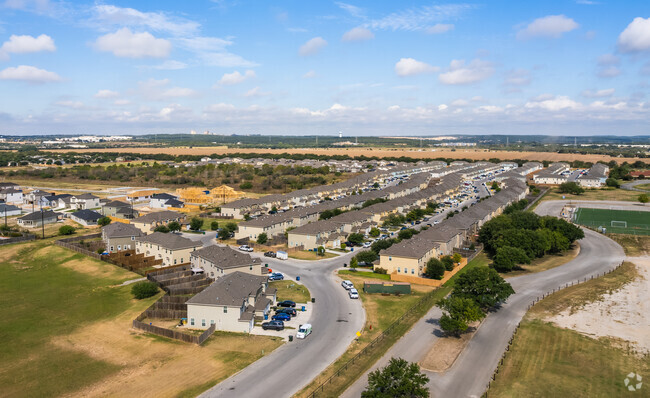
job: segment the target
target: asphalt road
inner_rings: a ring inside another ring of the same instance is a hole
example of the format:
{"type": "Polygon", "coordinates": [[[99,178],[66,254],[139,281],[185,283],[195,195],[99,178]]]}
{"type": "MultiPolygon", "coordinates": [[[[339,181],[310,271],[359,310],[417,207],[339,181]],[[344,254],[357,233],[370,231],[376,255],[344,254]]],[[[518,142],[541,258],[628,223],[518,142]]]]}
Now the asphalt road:
{"type": "MultiPolygon", "coordinates": [[[[290,397],[314,379],[330,364],[343,354],[365,322],[365,314],[360,300],[351,300],[333,272],[349,260],[353,253],[348,253],[339,257],[317,261],[283,260],[262,257],[262,261],[275,271],[280,271],[293,279],[297,276],[301,276],[301,281],[309,290],[315,301],[310,321],[313,327],[313,333],[304,340],[297,340],[287,343],[204,393],[200,397],[290,397]]],[[[201,235],[196,235],[202,239],[211,240],[201,235]]]]}
{"type": "MultiPolygon", "coordinates": [[[[580,241],[582,251],[575,259],[561,266],[542,272],[508,279],[516,292],[496,313],[491,313],[483,322],[473,338],[451,368],[445,373],[425,372],[431,380],[428,385],[432,397],[480,397],[484,391],[516,326],[522,318],[531,302],[542,294],[562,285],[610,270],[622,262],[625,256],[621,247],[609,238],[585,228],[585,238],[580,241]]],[[[419,362],[441,334],[437,322],[441,314],[440,309],[434,308],[424,317],[373,366],[370,371],[386,365],[391,357],[401,357],[412,362],[419,362]]],[[[568,201],[550,201],[541,203],[535,211],[541,215],[557,215],[568,201]]],[[[367,384],[367,372],[341,396],[344,397],[359,397],[367,384]]],[[[616,202],[621,205],[630,203],[616,202]]]]}
{"type": "Polygon", "coordinates": [[[641,185],[648,184],[650,183],[650,181],[643,179],[644,180],[639,180],[622,184],[621,187],[622,189],[639,191],[642,192],[648,192],[648,190],[644,189],[636,188],[637,185],[641,185]]]}

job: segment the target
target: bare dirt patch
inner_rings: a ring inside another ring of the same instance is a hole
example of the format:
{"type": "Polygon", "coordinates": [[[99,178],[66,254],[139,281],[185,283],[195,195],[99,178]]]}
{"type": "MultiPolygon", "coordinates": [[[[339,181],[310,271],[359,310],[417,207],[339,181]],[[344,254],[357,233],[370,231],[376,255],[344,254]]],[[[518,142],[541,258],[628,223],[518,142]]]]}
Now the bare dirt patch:
{"type": "Polygon", "coordinates": [[[434,372],[444,372],[451,367],[457,358],[467,345],[478,329],[480,322],[475,322],[470,325],[470,330],[459,337],[448,336],[436,340],[425,356],[421,361],[420,366],[425,369],[434,372]]]}
{"type": "Polygon", "coordinates": [[[629,342],[638,352],[650,353],[650,257],[627,258],[636,265],[638,276],[633,280],[615,291],[605,293],[599,300],[585,304],[582,308],[576,311],[567,308],[558,314],[547,319],[561,327],[575,330],[585,335],[596,338],[603,337],[618,338],[629,342]]]}
{"type": "Polygon", "coordinates": [[[161,148],[139,147],[115,148],[60,150],[51,150],[51,152],[107,152],[153,154],[163,153],[173,155],[203,155],[241,153],[303,154],[307,153],[321,155],[340,155],[357,156],[398,157],[403,156],[420,159],[425,158],[443,158],[481,160],[487,160],[494,158],[505,160],[512,159],[533,160],[538,161],[547,160],[552,162],[581,160],[586,162],[609,161],[613,160],[619,163],[626,161],[631,163],[639,159],[627,158],[616,158],[606,155],[584,154],[563,154],[552,152],[526,152],[504,151],[492,151],[481,149],[457,149],[453,151],[449,149],[421,150],[413,148],[304,148],[282,149],[247,148],[201,147],[165,147],[161,148]]]}

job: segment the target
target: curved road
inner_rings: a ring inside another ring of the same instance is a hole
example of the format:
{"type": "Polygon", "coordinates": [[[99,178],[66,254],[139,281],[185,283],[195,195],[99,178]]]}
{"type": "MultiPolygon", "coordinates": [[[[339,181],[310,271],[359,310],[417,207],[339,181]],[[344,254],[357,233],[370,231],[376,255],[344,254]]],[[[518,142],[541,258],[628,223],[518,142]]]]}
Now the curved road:
{"type": "Polygon", "coordinates": [[[650,181],[643,179],[645,180],[639,180],[623,184],[621,186],[622,189],[639,191],[642,192],[648,192],[648,190],[636,188],[636,185],[641,185],[650,184],[650,181]]]}
{"type": "MultiPolygon", "coordinates": [[[[351,300],[332,271],[348,263],[353,253],[349,252],[335,258],[316,261],[282,260],[262,257],[262,263],[268,263],[270,268],[282,272],[293,279],[297,276],[301,277],[300,282],[306,286],[315,300],[309,321],[313,327],[313,334],[305,339],[286,343],[269,354],[202,394],[201,397],[290,397],[309,383],[334,361],[343,354],[365,322],[365,314],[360,300],[351,300]]],[[[214,244],[213,233],[204,235],[184,234],[186,237],[201,241],[205,244],[214,244]]]]}
{"type": "MultiPolygon", "coordinates": [[[[585,229],[585,238],[580,241],[582,251],[575,259],[561,266],[543,272],[515,277],[508,279],[516,291],[497,313],[491,313],[484,321],[468,345],[450,369],[444,373],[424,372],[431,378],[428,386],[433,397],[481,397],[490,379],[515,328],[526,312],[529,304],[539,296],[559,286],[610,270],[620,264],[625,258],[622,248],[612,240],[598,233],[585,229]]],[[[412,362],[419,362],[441,334],[437,321],[441,315],[440,309],[434,308],[424,317],[383,357],[372,367],[371,371],[386,365],[391,357],[398,356],[412,362]]],[[[539,215],[557,215],[568,201],[549,201],[540,203],[535,211],[539,215]]],[[[367,384],[367,372],[341,396],[346,397],[359,397],[367,384]]],[[[617,202],[618,205],[631,205],[627,202],[617,202]]]]}

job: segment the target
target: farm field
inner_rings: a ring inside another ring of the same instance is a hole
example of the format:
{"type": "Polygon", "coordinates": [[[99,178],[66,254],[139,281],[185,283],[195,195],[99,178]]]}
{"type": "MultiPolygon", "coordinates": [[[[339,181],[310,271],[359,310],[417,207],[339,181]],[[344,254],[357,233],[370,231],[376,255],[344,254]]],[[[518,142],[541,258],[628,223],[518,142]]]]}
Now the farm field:
{"type": "Polygon", "coordinates": [[[303,154],[307,153],[321,155],[375,156],[380,157],[436,158],[440,157],[457,159],[464,158],[475,160],[487,160],[493,158],[506,160],[511,159],[533,160],[538,161],[547,160],[552,162],[581,160],[587,162],[609,161],[613,160],[619,163],[626,161],[631,163],[639,159],[631,158],[620,158],[603,155],[563,154],[552,152],[527,152],[505,151],[491,151],[480,149],[426,149],[422,150],[413,148],[396,149],[392,148],[307,148],[281,149],[243,148],[202,147],[131,147],[125,148],[81,149],[70,150],[66,149],[50,150],[52,152],[107,152],[153,154],[163,153],[173,155],[198,155],[205,156],[215,154],[246,153],[303,154]]]}
{"type": "Polygon", "coordinates": [[[575,223],[592,228],[604,227],[608,233],[615,233],[637,235],[650,235],[650,212],[640,211],[614,210],[602,209],[579,208],[575,214],[575,223]]]}
{"type": "MultiPolygon", "coordinates": [[[[633,264],[625,262],[622,267],[603,277],[562,290],[539,302],[526,315],[495,381],[491,383],[489,397],[521,397],[525,396],[544,397],[592,397],[649,396],[647,391],[628,392],[624,383],[627,373],[636,372],[645,376],[650,370],[650,363],[643,354],[636,354],[628,342],[617,337],[605,337],[593,332],[593,326],[624,328],[625,324],[610,318],[618,315],[618,307],[607,311],[606,306],[616,305],[611,294],[616,294],[634,281],[641,281],[633,264]],[[557,326],[552,320],[555,315],[564,312],[575,315],[581,315],[594,305],[601,306],[607,315],[601,318],[583,333],[557,326]]],[[[642,331],[642,326],[629,325],[629,330],[642,331]]]]}
{"type": "Polygon", "coordinates": [[[139,301],[132,299],[131,286],[119,286],[122,282],[141,277],[123,269],[53,245],[53,239],[0,247],[0,316],[7,321],[0,330],[0,383],[3,397],[80,396],[154,396],[161,397],[194,396],[278,347],[282,342],[272,337],[217,332],[201,347],[134,331],[130,326],[133,319],[160,296],[139,301]]]}

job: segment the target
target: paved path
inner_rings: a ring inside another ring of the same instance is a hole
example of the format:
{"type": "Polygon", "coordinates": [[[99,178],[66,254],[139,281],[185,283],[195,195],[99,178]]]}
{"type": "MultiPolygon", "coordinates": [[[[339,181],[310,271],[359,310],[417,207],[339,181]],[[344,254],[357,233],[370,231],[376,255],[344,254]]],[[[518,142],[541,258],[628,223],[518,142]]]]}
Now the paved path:
{"type": "MultiPolygon", "coordinates": [[[[445,373],[424,372],[430,377],[429,387],[432,397],[481,397],[516,326],[525,314],[528,306],[534,299],[548,291],[570,282],[585,278],[610,270],[622,262],[625,258],[622,248],[612,240],[598,233],[585,229],[585,238],[580,241],[582,251],[575,259],[561,266],[542,272],[508,279],[516,292],[498,312],[489,315],[451,368],[445,373]]],[[[441,334],[437,321],[441,315],[440,309],[434,308],[424,317],[372,367],[371,371],[386,365],[391,356],[398,356],[413,362],[419,362],[441,334]]],[[[541,215],[557,215],[568,201],[549,201],[540,203],[535,212],[541,215]]],[[[359,397],[367,384],[367,372],[341,396],[344,397],[359,397]]],[[[617,205],[630,205],[630,202],[613,202],[617,205]]]]}
{"type": "Polygon", "coordinates": [[[642,192],[649,192],[648,190],[644,189],[636,188],[637,184],[638,185],[650,184],[650,180],[648,180],[642,179],[644,180],[639,180],[622,184],[621,187],[622,189],[639,191],[642,192]]]}
{"type": "Polygon", "coordinates": [[[139,278],[126,281],[119,285],[121,286],[125,286],[138,282],[145,281],[148,279],[145,277],[141,277],[143,278],[139,278]]]}

